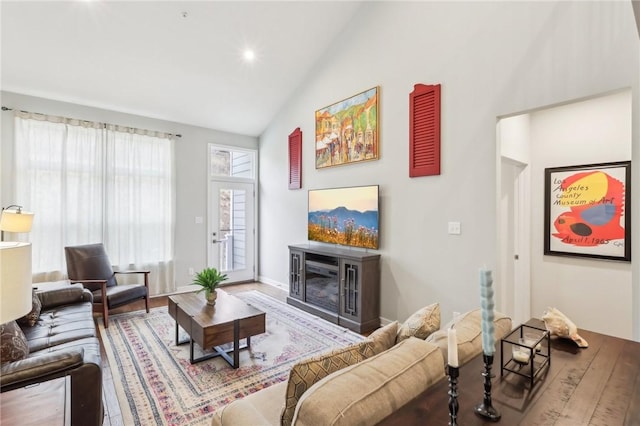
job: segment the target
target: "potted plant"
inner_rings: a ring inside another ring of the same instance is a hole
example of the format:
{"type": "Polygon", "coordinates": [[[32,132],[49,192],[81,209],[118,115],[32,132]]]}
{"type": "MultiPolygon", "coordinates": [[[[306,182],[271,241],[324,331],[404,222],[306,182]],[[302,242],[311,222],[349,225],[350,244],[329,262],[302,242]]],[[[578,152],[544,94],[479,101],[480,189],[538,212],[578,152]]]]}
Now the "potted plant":
{"type": "Polygon", "coordinates": [[[197,293],[204,291],[207,304],[214,305],[217,297],[216,289],[219,284],[227,279],[227,275],[221,273],[215,268],[206,268],[195,275],[193,283],[202,287],[197,293]]]}

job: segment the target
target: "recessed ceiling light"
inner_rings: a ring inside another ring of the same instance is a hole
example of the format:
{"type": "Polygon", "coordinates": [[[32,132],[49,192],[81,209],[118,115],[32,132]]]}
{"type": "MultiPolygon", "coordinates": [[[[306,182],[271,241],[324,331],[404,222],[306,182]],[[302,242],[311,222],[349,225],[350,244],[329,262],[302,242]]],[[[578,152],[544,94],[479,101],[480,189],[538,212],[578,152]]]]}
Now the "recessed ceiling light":
{"type": "Polygon", "coordinates": [[[249,49],[245,49],[245,50],[243,53],[243,57],[246,62],[251,63],[255,61],[256,57],[255,53],[253,50],[249,49]]]}

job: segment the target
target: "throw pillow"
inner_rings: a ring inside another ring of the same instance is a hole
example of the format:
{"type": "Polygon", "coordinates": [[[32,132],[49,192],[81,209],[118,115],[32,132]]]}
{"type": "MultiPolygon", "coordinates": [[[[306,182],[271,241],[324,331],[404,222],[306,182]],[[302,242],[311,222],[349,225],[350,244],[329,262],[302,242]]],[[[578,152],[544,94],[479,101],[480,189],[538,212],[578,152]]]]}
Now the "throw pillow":
{"type": "Polygon", "coordinates": [[[374,351],[375,355],[384,351],[385,351],[391,347],[394,346],[398,329],[398,323],[399,322],[395,321],[387,325],[376,330],[369,335],[367,339],[373,343],[374,351]]]}
{"type": "MultiPolygon", "coordinates": [[[[481,309],[479,308],[465,313],[457,317],[448,323],[440,330],[429,336],[426,341],[439,346],[446,364],[448,361],[448,343],[447,330],[453,326],[455,327],[457,334],[458,354],[459,364],[462,365],[482,352],[481,309]]],[[[512,319],[497,311],[494,312],[495,339],[498,341],[509,333],[512,328],[512,319]]]]}
{"type": "Polygon", "coordinates": [[[373,344],[369,339],[346,347],[337,349],[322,355],[316,356],[302,361],[293,366],[290,372],[285,397],[285,405],[281,417],[281,425],[288,426],[292,424],[295,409],[299,399],[305,391],[309,389],[313,384],[336,371],[357,363],[374,355],[373,344]]]}
{"type": "Polygon", "coordinates": [[[32,310],[24,316],[17,320],[18,323],[22,325],[27,325],[33,327],[37,322],[39,318],[42,306],[41,302],[34,289],[32,295],[32,310]]]}
{"type": "Polygon", "coordinates": [[[23,332],[17,324],[15,320],[7,323],[0,325],[0,362],[3,363],[17,361],[25,358],[29,355],[29,350],[26,338],[23,332]]]}
{"type": "Polygon", "coordinates": [[[420,339],[424,339],[440,328],[440,319],[441,315],[439,303],[434,303],[419,310],[412,314],[402,325],[398,331],[396,339],[396,343],[413,336],[420,339]]]}

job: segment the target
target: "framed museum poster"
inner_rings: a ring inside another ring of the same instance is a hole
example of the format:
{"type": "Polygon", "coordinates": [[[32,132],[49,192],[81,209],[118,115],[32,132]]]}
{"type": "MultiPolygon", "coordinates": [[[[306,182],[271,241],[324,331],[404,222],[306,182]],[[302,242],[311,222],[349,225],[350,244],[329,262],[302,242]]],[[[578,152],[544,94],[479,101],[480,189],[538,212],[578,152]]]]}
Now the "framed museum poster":
{"type": "Polygon", "coordinates": [[[577,166],[549,168],[545,169],[545,221],[544,255],[573,256],[625,261],[631,261],[631,217],[630,210],[631,162],[615,162],[577,166]]]}
{"type": "Polygon", "coordinates": [[[379,147],[378,108],[379,88],[375,87],[328,106],[315,111],[315,119],[316,169],[378,159],[379,147]]]}

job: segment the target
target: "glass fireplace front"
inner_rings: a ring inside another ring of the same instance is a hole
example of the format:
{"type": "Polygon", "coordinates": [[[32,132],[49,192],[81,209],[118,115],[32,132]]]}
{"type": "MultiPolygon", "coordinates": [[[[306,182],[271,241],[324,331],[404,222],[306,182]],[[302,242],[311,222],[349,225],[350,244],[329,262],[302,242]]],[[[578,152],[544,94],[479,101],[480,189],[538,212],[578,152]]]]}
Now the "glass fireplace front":
{"type": "Polygon", "coordinates": [[[339,287],[339,282],[338,278],[339,272],[339,266],[336,259],[320,255],[307,254],[305,262],[305,302],[333,313],[338,313],[339,309],[339,299],[338,295],[339,287]]]}

